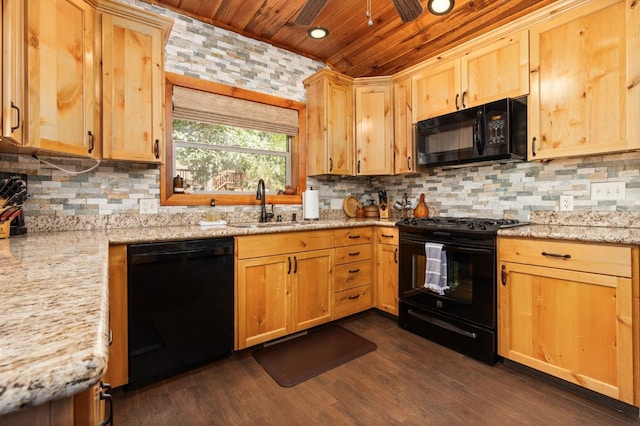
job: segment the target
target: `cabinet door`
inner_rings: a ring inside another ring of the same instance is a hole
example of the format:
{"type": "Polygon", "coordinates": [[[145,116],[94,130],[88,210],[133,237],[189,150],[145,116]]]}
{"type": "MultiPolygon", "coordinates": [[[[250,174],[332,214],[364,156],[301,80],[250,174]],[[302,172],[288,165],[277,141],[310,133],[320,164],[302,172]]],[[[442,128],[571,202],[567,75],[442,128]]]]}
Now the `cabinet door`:
{"type": "Polygon", "coordinates": [[[499,265],[503,283],[499,287],[498,330],[499,354],[504,357],[624,402],[633,404],[633,362],[632,279],[505,262],[499,265]]]}
{"type": "Polygon", "coordinates": [[[414,123],[418,121],[452,112],[465,107],[466,95],[461,92],[461,63],[459,57],[436,65],[428,68],[412,77],[413,121],[414,123]]]}
{"type": "Polygon", "coordinates": [[[236,307],[237,323],[236,332],[237,338],[236,349],[240,349],[287,335],[291,332],[291,279],[293,271],[292,257],[285,255],[267,257],[242,260],[237,261],[237,294],[236,307]]]}
{"type": "Polygon", "coordinates": [[[354,175],[354,161],[353,92],[352,84],[348,78],[328,70],[323,70],[313,76],[305,82],[307,101],[307,142],[308,146],[307,169],[307,175],[335,174],[340,175],[354,175]]]}
{"type": "Polygon", "coordinates": [[[354,160],[353,155],[353,134],[354,130],[353,125],[353,98],[351,85],[329,79],[327,88],[328,92],[327,119],[326,123],[327,131],[327,158],[324,160],[328,162],[326,170],[328,174],[345,175],[353,175],[354,160]]]}
{"type": "Polygon", "coordinates": [[[461,70],[463,81],[463,92],[467,93],[465,99],[466,107],[475,106],[506,98],[512,98],[528,94],[529,90],[529,58],[528,31],[523,31],[517,34],[492,42],[486,46],[471,50],[468,55],[462,57],[461,70]]]}
{"type": "Polygon", "coordinates": [[[111,339],[109,350],[108,367],[104,377],[105,382],[116,388],[128,383],[128,317],[127,294],[127,245],[114,245],[109,247],[109,323],[111,339]]]}
{"type": "Polygon", "coordinates": [[[376,304],[377,308],[394,315],[398,315],[398,245],[377,244],[376,261],[377,265],[376,269],[377,299],[376,304]]]}
{"type": "Polygon", "coordinates": [[[633,1],[618,1],[603,0],[590,2],[585,6],[531,29],[531,95],[529,99],[529,130],[531,141],[528,157],[533,160],[611,152],[640,148],[639,128],[640,104],[640,85],[637,81],[640,70],[640,63],[637,59],[640,43],[637,32],[640,27],[640,12],[633,1]]]}
{"type": "Polygon", "coordinates": [[[384,175],[393,173],[393,152],[392,91],[392,84],[383,84],[373,85],[368,84],[355,87],[356,141],[356,175],[384,175]]]}
{"type": "Polygon", "coordinates": [[[24,61],[24,14],[25,10],[21,0],[3,0],[2,5],[2,125],[2,139],[17,145],[23,145],[25,104],[24,93],[25,82],[24,61]]]}
{"type": "Polygon", "coordinates": [[[94,66],[94,9],[82,0],[27,0],[27,32],[26,36],[27,48],[27,117],[26,131],[28,136],[25,145],[50,151],[80,156],[98,157],[99,153],[95,146],[98,135],[95,127],[96,97],[94,66]]]}
{"type": "Polygon", "coordinates": [[[393,111],[394,117],[394,137],[393,141],[394,151],[394,174],[415,173],[414,142],[414,138],[411,90],[411,79],[407,78],[403,80],[395,82],[393,95],[394,101],[393,111]]]}
{"type": "Polygon", "coordinates": [[[333,250],[322,250],[318,251],[296,253],[291,255],[293,262],[293,273],[292,322],[292,331],[298,331],[328,322],[331,318],[333,302],[332,296],[333,288],[333,277],[332,273],[333,259],[333,250]]]}
{"type": "Polygon", "coordinates": [[[161,29],[130,19],[103,13],[102,18],[102,40],[103,128],[103,158],[110,159],[160,163],[164,144],[163,130],[164,88],[163,53],[164,49],[161,29]]]}

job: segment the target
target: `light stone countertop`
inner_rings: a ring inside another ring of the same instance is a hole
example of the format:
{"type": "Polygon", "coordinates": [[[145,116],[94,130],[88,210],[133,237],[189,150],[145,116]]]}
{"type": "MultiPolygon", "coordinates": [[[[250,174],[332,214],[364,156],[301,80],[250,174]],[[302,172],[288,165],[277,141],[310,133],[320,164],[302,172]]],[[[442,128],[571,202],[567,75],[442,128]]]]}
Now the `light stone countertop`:
{"type": "MultiPolygon", "coordinates": [[[[108,358],[108,244],[117,244],[248,235],[266,233],[354,227],[375,225],[394,226],[396,220],[356,219],[337,219],[261,228],[237,228],[231,226],[205,229],[198,226],[144,227],[40,233],[33,233],[0,241],[0,366],[0,415],[55,399],[73,395],[86,389],[98,382],[106,370],[108,358]]],[[[569,226],[551,224],[525,226],[498,231],[498,235],[640,245],[640,228],[611,227],[569,226]]]]}
{"type": "Polygon", "coordinates": [[[312,222],[296,225],[280,224],[276,227],[252,228],[238,228],[232,227],[204,229],[198,226],[155,227],[39,233],[32,233],[0,240],[0,416],[52,400],[70,396],[89,388],[100,380],[107,368],[109,331],[108,318],[108,244],[132,243],[247,235],[264,233],[298,231],[378,225],[394,226],[394,221],[348,219],[312,222]]]}
{"type": "Polygon", "coordinates": [[[0,415],[78,393],[98,382],[106,370],[108,355],[108,240],[102,233],[79,231],[13,237],[0,240],[0,415]]]}

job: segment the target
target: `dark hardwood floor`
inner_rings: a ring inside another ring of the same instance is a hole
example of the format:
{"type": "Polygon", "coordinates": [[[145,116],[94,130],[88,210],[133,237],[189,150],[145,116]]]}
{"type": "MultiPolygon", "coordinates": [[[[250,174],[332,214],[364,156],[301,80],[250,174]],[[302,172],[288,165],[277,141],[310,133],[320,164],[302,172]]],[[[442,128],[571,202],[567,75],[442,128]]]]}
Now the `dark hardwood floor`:
{"type": "Polygon", "coordinates": [[[488,366],[400,329],[394,320],[373,312],[339,322],[345,327],[377,344],[379,349],[291,388],[280,387],[246,351],[179,376],[133,391],[114,390],[114,425],[352,425],[470,425],[640,425],[640,420],[499,363],[494,366],[488,366]]]}

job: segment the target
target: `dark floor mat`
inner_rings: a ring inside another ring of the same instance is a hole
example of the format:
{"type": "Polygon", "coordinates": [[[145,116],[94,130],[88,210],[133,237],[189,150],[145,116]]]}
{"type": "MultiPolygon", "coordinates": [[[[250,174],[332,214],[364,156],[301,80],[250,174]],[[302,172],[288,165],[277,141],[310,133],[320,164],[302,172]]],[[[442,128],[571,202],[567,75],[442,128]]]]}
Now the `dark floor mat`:
{"type": "Polygon", "coordinates": [[[376,349],[377,345],[340,326],[332,325],[305,335],[254,351],[252,355],[263,368],[282,386],[292,386],[322,373],[376,349]]]}

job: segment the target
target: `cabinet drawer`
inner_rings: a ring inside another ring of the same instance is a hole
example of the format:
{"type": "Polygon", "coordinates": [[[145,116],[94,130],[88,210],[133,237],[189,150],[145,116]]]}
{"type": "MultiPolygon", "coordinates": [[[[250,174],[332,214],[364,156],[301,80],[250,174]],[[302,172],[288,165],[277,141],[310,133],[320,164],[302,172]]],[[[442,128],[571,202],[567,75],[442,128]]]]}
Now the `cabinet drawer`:
{"type": "Polygon", "coordinates": [[[342,247],[337,247],[335,250],[335,256],[334,261],[336,265],[347,263],[354,262],[371,259],[371,253],[372,249],[370,244],[363,244],[359,245],[350,246],[342,247]]]}
{"type": "Polygon", "coordinates": [[[384,244],[399,245],[399,233],[397,228],[383,227],[378,227],[376,230],[376,240],[378,244],[384,244]]]}
{"type": "Polygon", "coordinates": [[[585,272],[623,277],[631,277],[631,247],[626,247],[570,242],[529,239],[507,238],[499,238],[499,261],[504,261],[585,272]]]}
{"type": "Polygon", "coordinates": [[[371,285],[366,285],[335,293],[334,308],[335,318],[339,318],[353,314],[370,308],[372,299],[371,290],[371,285]]]}
{"type": "Polygon", "coordinates": [[[372,239],[372,227],[358,227],[360,228],[341,229],[335,230],[335,247],[352,245],[365,244],[371,243],[372,239]]]}
{"type": "Polygon", "coordinates": [[[320,230],[318,231],[294,232],[284,234],[280,233],[254,235],[237,237],[236,242],[237,258],[241,259],[307,251],[331,248],[334,247],[334,230],[320,230]]]}
{"type": "Polygon", "coordinates": [[[364,260],[366,261],[355,262],[347,264],[335,266],[334,279],[334,290],[336,292],[368,284],[370,284],[372,280],[371,265],[371,260],[364,260]]]}

